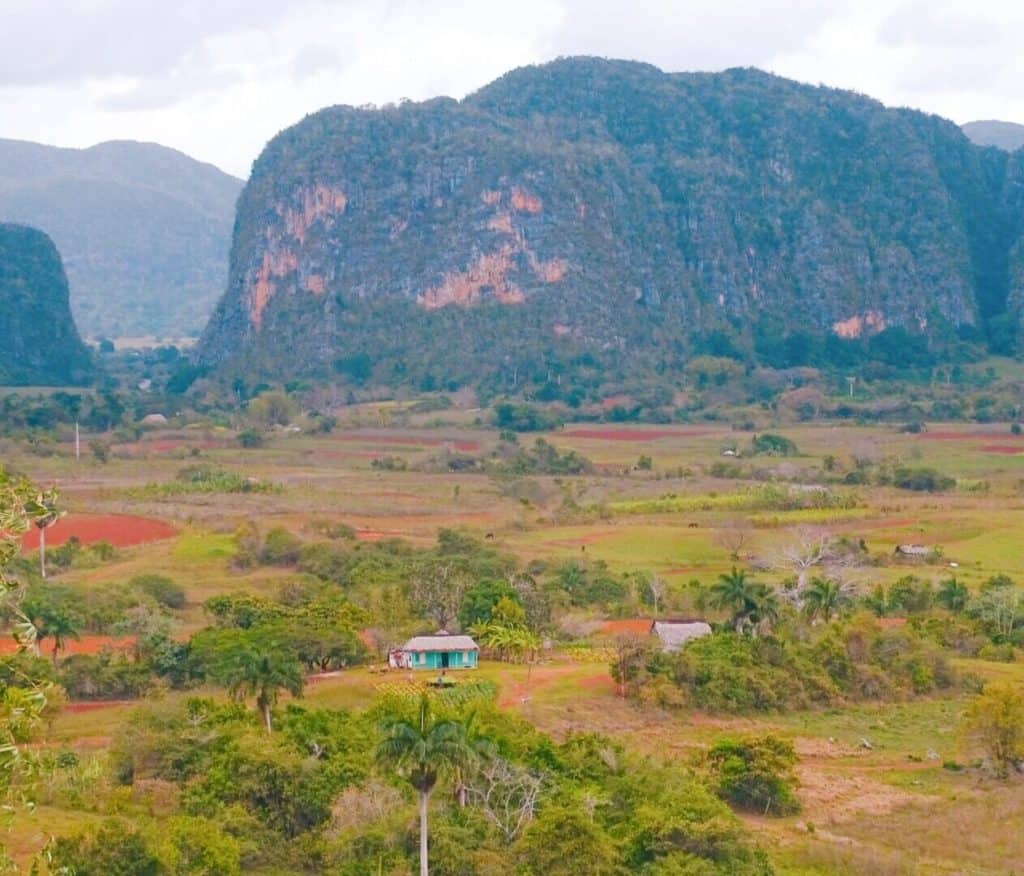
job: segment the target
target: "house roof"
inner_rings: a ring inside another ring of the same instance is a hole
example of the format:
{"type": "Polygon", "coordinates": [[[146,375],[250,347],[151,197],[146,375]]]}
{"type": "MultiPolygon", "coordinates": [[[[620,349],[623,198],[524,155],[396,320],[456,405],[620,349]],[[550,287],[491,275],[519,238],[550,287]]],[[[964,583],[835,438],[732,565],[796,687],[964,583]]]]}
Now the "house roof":
{"type": "Polygon", "coordinates": [[[469,635],[455,635],[441,632],[434,635],[416,636],[406,642],[402,650],[419,652],[428,651],[460,651],[479,650],[478,646],[469,635]]]}
{"type": "Polygon", "coordinates": [[[896,552],[909,555],[927,555],[932,549],[924,545],[910,544],[897,545],[896,552]]]}
{"type": "Polygon", "coordinates": [[[659,621],[652,622],[651,631],[658,636],[665,651],[676,651],[689,640],[712,634],[712,629],[707,622],[699,620],[673,620],[659,621]]]}

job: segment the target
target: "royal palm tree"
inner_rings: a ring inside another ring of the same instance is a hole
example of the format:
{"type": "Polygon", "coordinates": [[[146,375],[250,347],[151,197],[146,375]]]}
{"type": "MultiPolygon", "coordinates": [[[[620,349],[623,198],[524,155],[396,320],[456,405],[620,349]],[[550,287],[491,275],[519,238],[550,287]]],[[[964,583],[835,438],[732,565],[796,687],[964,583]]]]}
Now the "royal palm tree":
{"type": "Polygon", "coordinates": [[[806,588],[804,592],[803,613],[810,622],[820,617],[827,622],[836,614],[851,603],[850,596],[839,582],[828,578],[815,577],[806,588]]]}
{"type": "Polygon", "coordinates": [[[380,765],[394,769],[408,780],[419,796],[420,846],[420,876],[428,876],[428,810],[430,796],[441,774],[456,774],[472,763],[476,756],[467,739],[466,729],[457,721],[436,719],[431,712],[429,697],[425,693],[420,699],[416,717],[412,720],[398,719],[385,723],[385,734],[376,751],[376,760],[380,765]]]}
{"type": "Polygon", "coordinates": [[[773,623],[778,617],[778,600],[773,589],[766,585],[748,580],[745,572],[733,567],[730,573],[719,575],[718,581],[709,587],[708,604],[713,607],[731,612],[730,622],[737,633],[749,632],[756,633],[759,628],[773,623]]]}
{"type": "Polygon", "coordinates": [[[45,531],[62,517],[64,513],[58,507],[58,494],[54,488],[40,493],[33,498],[33,522],[39,533],[40,574],[42,578],[46,579],[46,548],[45,531]]]}
{"type": "Polygon", "coordinates": [[[261,714],[267,734],[272,732],[272,708],[277,702],[280,691],[285,690],[295,696],[301,696],[303,688],[303,678],[299,662],[271,647],[255,647],[243,648],[231,658],[218,674],[227,687],[232,699],[243,700],[250,696],[256,695],[256,707],[261,714]]]}

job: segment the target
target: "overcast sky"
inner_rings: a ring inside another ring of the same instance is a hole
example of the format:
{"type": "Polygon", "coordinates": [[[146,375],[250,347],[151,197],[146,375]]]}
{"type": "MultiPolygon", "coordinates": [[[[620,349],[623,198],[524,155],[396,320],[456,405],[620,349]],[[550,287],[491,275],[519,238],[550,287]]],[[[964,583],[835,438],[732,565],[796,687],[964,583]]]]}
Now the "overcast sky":
{"type": "Polygon", "coordinates": [[[918,107],[962,122],[983,117],[1024,122],[1024,3],[1016,0],[536,0],[139,0],[0,0],[0,136],[78,147],[117,137],[153,141],[175,147],[244,178],[267,138],[325,105],[377,103],[447,94],[458,98],[514,67],[575,53],[644,60],[667,70],[717,70],[732,66],[757,66],[798,80],[855,89],[890,104],[918,107]]]}

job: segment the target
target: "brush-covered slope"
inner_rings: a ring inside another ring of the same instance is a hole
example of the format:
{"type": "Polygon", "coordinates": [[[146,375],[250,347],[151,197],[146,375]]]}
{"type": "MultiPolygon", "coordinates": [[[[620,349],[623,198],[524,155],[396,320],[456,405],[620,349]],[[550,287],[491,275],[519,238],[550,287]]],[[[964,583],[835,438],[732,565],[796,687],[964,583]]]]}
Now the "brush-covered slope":
{"type": "Polygon", "coordinates": [[[85,336],[196,335],[202,329],[224,287],[235,203],[243,183],[208,164],[200,163],[179,152],[154,144],[121,141],[104,143],[84,150],[59,148],[21,141],[0,140],[0,219],[39,226],[53,238],[64,257],[73,292],[72,309],[85,336]]]}
{"type": "Polygon", "coordinates": [[[36,229],[17,225],[0,223],[0,385],[54,385],[80,383],[89,376],[91,370],[90,355],[79,337],[69,306],[68,285],[57,249],[47,235],[36,229]]]}
{"type": "Polygon", "coordinates": [[[745,350],[796,335],[856,339],[899,329],[935,342],[980,334],[993,324],[1010,335],[1011,252],[1022,214],[1007,204],[1007,153],[975,147],[953,123],[919,113],[890,109],[857,94],[806,86],[748,69],[712,74],[666,74],[649,65],[581,58],[516,70],[460,102],[447,99],[380,109],[327,108],[276,136],[261,155],[239,202],[228,287],[199,346],[201,363],[279,375],[327,373],[332,368],[363,379],[440,385],[570,367],[671,372],[712,336],[745,350]]]}

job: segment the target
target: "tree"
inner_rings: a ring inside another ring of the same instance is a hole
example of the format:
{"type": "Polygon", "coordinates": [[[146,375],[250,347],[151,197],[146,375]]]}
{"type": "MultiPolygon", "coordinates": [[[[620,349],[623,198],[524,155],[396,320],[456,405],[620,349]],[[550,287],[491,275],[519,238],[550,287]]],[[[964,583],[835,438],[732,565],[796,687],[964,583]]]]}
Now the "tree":
{"type": "Polygon", "coordinates": [[[991,770],[1004,778],[1011,768],[1024,769],[1024,693],[1007,683],[987,685],[982,694],[973,701],[966,710],[962,732],[969,746],[980,751],[986,759],[991,770]]]}
{"type": "Polygon", "coordinates": [[[730,573],[719,575],[718,581],[709,588],[708,601],[711,606],[731,613],[730,622],[737,633],[749,632],[755,634],[760,627],[769,625],[778,618],[778,600],[773,589],[766,585],[748,580],[745,573],[733,567],[730,573]]]}
{"type": "Polygon", "coordinates": [[[544,780],[541,775],[503,759],[495,757],[486,761],[475,774],[472,787],[468,789],[469,796],[499,832],[507,843],[512,843],[535,816],[540,796],[544,788],[544,780]]]}
{"type": "Polygon", "coordinates": [[[852,604],[852,600],[846,588],[839,582],[830,578],[815,577],[805,589],[803,601],[803,612],[809,621],[813,621],[820,617],[827,623],[836,614],[852,604]]]}
{"type": "Polygon", "coordinates": [[[420,848],[420,876],[428,876],[428,815],[429,799],[440,775],[465,769],[477,756],[468,744],[465,731],[457,721],[436,719],[432,713],[429,697],[424,694],[420,699],[416,716],[411,720],[400,718],[386,722],[384,728],[385,733],[376,750],[376,760],[380,766],[393,769],[408,780],[419,796],[420,848]]]}
{"type": "Polygon", "coordinates": [[[793,538],[787,543],[781,546],[773,564],[796,573],[797,579],[796,596],[798,607],[802,602],[811,571],[817,567],[829,564],[837,555],[834,536],[829,531],[808,527],[801,527],[795,533],[793,538]]]}
{"type": "Polygon", "coordinates": [[[59,652],[64,649],[67,638],[78,640],[80,627],[78,618],[65,606],[58,604],[44,604],[39,615],[33,618],[33,623],[37,629],[37,641],[48,637],[53,639],[52,652],[52,660],[55,667],[59,652]]]}
{"type": "Polygon", "coordinates": [[[302,695],[303,683],[300,664],[291,654],[283,652],[276,643],[254,641],[249,633],[238,633],[220,637],[224,640],[214,644],[215,661],[210,674],[227,687],[232,698],[241,701],[255,694],[257,710],[261,713],[267,734],[272,732],[272,707],[276,705],[280,691],[285,690],[297,697],[302,695]]]}
{"type": "Polygon", "coordinates": [[[58,521],[65,513],[58,508],[58,495],[55,488],[36,495],[32,500],[38,507],[38,512],[31,518],[39,533],[40,574],[42,578],[46,579],[46,553],[45,530],[58,521]]]}
{"type": "Polygon", "coordinates": [[[969,596],[968,588],[952,576],[941,583],[935,598],[937,602],[951,612],[956,613],[963,611],[966,607],[969,596]]]}
{"type": "Polygon", "coordinates": [[[717,545],[727,551],[731,560],[735,562],[740,560],[742,551],[752,541],[754,533],[753,527],[745,519],[735,519],[726,522],[715,532],[714,540],[717,545]]]}
{"type": "Polygon", "coordinates": [[[411,582],[412,601],[419,612],[432,618],[439,630],[447,630],[456,618],[464,597],[473,582],[467,571],[454,562],[432,561],[422,565],[416,571],[411,582]]]}
{"type": "Polygon", "coordinates": [[[717,793],[724,800],[739,808],[767,815],[787,815],[799,811],[800,805],[793,793],[794,776],[791,771],[797,759],[792,743],[771,735],[766,736],[719,740],[709,751],[708,760],[717,785],[717,793]]]}

